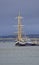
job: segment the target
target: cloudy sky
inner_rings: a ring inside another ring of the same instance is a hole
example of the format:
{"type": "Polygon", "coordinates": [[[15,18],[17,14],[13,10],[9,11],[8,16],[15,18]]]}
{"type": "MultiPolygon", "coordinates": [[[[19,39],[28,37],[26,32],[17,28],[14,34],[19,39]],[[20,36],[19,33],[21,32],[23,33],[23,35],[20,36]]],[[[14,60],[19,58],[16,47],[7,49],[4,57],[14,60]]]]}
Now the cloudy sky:
{"type": "Polygon", "coordinates": [[[22,24],[24,25],[23,29],[25,34],[39,34],[39,0],[0,0],[0,35],[7,35],[12,34],[16,32],[17,32],[17,27],[13,25],[17,25],[17,20],[15,19],[16,15],[17,17],[20,9],[21,16],[23,16],[22,24]]]}

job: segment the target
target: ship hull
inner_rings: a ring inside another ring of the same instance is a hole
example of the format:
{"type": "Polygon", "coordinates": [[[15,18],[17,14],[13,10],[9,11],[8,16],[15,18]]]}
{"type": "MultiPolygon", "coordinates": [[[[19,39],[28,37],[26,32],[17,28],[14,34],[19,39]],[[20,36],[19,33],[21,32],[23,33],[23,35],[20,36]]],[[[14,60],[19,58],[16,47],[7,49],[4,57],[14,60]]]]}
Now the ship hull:
{"type": "Polygon", "coordinates": [[[14,45],[17,46],[39,46],[39,44],[35,44],[29,43],[20,44],[20,42],[18,42],[14,45]]]}
{"type": "Polygon", "coordinates": [[[14,45],[16,46],[26,46],[26,42],[25,44],[20,44],[19,42],[14,45]]]}

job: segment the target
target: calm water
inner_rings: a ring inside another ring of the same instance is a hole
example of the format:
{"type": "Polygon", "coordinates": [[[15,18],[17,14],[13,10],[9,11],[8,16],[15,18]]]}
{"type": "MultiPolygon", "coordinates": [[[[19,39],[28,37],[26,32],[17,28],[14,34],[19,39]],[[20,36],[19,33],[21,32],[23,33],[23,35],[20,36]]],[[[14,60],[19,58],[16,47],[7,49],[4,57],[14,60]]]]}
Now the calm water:
{"type": "Polygon", "coordinates": [[[17,47],[13,45],[16,43],[12,42],[0,42],[0,65],[39,65],[39,46],[37,47],[38,46],[31,47],[33,46],[28,47],[30,46],[24,47],[17,47]]]}

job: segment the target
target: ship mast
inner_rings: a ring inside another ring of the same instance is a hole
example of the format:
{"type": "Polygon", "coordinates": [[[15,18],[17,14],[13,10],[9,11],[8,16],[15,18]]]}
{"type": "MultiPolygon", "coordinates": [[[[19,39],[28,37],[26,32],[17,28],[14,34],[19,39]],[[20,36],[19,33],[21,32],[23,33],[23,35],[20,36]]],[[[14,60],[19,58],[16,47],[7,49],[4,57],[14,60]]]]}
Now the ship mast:
{"type": "Polygon", "coordinates": [[[18,41],[21,41],[22,39],[22,29],[21,22],[22,16],[20,16],[20,12],[19,10],[19,14],[17,18],[18,20],[18,41]]]}

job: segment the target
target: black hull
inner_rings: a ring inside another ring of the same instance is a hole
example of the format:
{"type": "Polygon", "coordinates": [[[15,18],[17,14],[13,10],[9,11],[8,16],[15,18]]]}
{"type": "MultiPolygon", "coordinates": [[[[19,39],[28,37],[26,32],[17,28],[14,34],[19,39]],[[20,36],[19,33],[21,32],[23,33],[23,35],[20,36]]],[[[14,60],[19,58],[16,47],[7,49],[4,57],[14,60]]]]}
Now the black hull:
{"type": "Polygon", "coordinates": [[[15,46],[39,46],[39,44],[32,44],[26,43],[24,44],[16,43],[15,46]]]}
{"type": "Polygon", "coordinates": [[[26,46],[26,44],[24,44],[16,43],[15,46],[26,46]]]}

